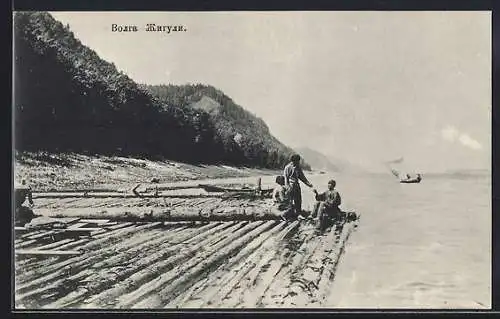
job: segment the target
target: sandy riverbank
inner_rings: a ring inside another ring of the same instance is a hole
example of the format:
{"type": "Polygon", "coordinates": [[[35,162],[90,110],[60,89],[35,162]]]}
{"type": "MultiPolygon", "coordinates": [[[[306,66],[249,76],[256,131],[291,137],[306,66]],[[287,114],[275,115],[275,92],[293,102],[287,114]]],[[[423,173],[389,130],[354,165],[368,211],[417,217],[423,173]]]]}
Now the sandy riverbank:
{"type": "Polygon", "coordinates": [[[224,165],[194,165],[166,160],[160,161],[113,156],[95,156],[76,154],[24,153],[16,155],[14,170],[15,180],[26,179],[35,192],[41,192],[67,190],[102,190],[119,191],[131,189],[136,183],[151,184],[168,184],[174,182],[183,182],[230,178],[240,178],[258,176],[274,175],[280,172],[276,170],[262,169],[241,167],[237,168],[224,165]]]}

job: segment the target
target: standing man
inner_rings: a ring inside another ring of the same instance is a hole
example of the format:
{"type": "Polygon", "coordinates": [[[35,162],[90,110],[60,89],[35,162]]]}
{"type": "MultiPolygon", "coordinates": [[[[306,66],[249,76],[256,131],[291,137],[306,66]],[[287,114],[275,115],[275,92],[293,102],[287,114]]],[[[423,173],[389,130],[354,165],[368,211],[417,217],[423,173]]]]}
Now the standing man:
{"type": "Polygon", "coordinates": [[[293,203],[294,209],[297,218],[302,211],[302,203],[301,190],[299,180],[309,187],[313,189],[313,185],[308,181],[303,172],[300,166],[300,162],[301,158],[298,154],[293,154],[290,159],[290,163],[285,166],[284,171],[285,185],[289,187],[290,193],[290,198],[293,203]]]}

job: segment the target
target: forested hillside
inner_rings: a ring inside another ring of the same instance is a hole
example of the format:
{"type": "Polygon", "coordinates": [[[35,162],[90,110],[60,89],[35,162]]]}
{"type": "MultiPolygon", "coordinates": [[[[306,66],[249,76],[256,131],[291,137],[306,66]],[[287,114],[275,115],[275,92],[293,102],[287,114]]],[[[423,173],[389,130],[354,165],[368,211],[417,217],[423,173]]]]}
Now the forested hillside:
{"type": "MultiPolygon", "coordinates": [[[[195,85],[184,85],[180,86],[170,85],[145,86],[152,94],[168,105],[175,105],[189,111],[201,111],[208,114],[210,122],[216,130],[216,134],[220,137],[225,148],[231,150],[232,154],[267,167],[276,166],[281,167],[287,162],[293,150],[285,146],[270,134],[269,129],[263,120],[248,112],[219,90],[211,86],[199,84],[195,85]]],[[[306,170],[310,168],[308,164],[302,163],[306,170]]]]}
{"type": "Polygon", "coordinates": [[[199,162],[281,168],[292,152],[269,134],[266,124],[246,111],[221,92],[212,87],[199,85],[146,87],[140,86],[110,63],[103,60],[92,50],[75,38],[68,25],[64,26],[46,12],[21,12],[14,15],[14,88],[15,150],[35,151],[68,152],[147,157],[157,157],[194,163],[199,162]],[[213,101],[214,109],[206,109],[207,101],[213,101]]]}

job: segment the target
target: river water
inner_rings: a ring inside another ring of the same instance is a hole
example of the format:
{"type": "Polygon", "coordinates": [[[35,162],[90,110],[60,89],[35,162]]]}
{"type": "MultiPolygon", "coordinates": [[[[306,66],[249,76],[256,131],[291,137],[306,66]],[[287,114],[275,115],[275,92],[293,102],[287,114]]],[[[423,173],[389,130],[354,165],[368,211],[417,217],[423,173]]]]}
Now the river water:
{"type": "MultiPolygon", "coordinates": [[[[360,225],[350,238],[336,273],[331,295],[328,299],[328,306],[334,308],[491,308],[491,180],[489,174],[465,177],[451,176],[425,176],[420,184],[401,184],[391,175],[373,175],[357,176],[325,174],[310,176],[310,180],[318,190],[325,190],[328,178],[333,177],[337,180],[337,188],[341,193],[343,202],[341,207],[345,210],[354,210],[361,214],[360,225]]],[[[314,201],[312,193],[307,187],[303,187],[304,208],[309,208],[314,201]]]]}

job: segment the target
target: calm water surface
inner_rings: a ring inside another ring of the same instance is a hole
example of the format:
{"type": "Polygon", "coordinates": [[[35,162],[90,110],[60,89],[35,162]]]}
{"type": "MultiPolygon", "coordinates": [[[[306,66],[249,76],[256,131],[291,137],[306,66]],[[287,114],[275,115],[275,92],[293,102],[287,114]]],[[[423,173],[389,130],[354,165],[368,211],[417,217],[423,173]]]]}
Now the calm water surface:
{"type": "MultiPolygon", "coordinates": [[[[361,214],[360,225],[350,238],[345,253],[337,271],[332,293],[328,300],[331,307],[348,308],[491,308],[491,181],[489,175],[470,177],[436,176],[425,176],[421,184],[400,184],[390,175],[375,175],[359,176],[335,175],[338,190],[342,193],[343,210],[354,210],[361,214]]],[[[317,189],[322,191],[331,175],[317,175],[310,178],[317,189]]],[[[304,205],[307,209],[313,202],[313,194],[307,187],[303,187],[304,205]]]]}

